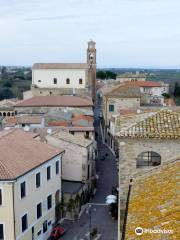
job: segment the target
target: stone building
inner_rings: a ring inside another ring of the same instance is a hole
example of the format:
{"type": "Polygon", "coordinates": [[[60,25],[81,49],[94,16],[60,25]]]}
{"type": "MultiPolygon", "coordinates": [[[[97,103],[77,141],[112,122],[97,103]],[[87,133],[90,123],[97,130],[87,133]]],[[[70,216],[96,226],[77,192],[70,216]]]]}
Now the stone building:
{"type": "Polygon", "coordinates": [[[139,88],[132,87],[132,88],[124,84],[120,84],[120,85],[113,87],[108,90],[105,89],[104,94],[103,92],[102,102],[103,114],[102,125],[104,132],[104,137],[106,142],[110,145],[112,145],[111,140],[112,142],[111,129],[111,122],[112,118],[113,118],[120,113],[120,109],[123,108],[136,108],[140,107],[141,96],[139,88]]]}
{"type": "Polygon", "coordinates": [[[130,87],[124,84],[120,84],[119,86],[113,87],[107,92],[103,95],[103,115],[105,127],[109,125],[109,121],[112,115],[119,114],[120,109],[123,108],[135,108],[140,107],[140,99],[141,97],[139,88],[135,87],[130,87]]]}
{"type": "MultiPolygon", "coordinates": [[[[146,172],[146,173],[135,176],[129,184],[129,191],[126,210],[126,217],[124,223],[122,234],[122,239],[128,240],[131,239],[180,239],[180,235],[179,214],[180,210],[179,199],[179,187],[180,181],[179,177],[180,169],[180,158],[178,155],[176,158],[170,159],[165,163],[146,172]],[[146,232],[146,229],[153,231],[154,232],[146,232]]],[[[119,240],[121,235],[119,230],[119,240]]]]}
{"type": "Polygon", "coordinates": [[[19,101],[16,99],[8,99],[6,100],[7,99],[0,101],[0,117],[13,116],[16,114],[14,110],[14,105],[19,101]]]}
{"type": "Polygon", "coordinates": [[[175,156],[179,154],[180,144],[180,114],[171,110],[166,109],[156,112],[140,114],[136,114],[129,116],[120,119],[120,131],[117,136],[119,143],[119,183],[121,191],[120,202],[120,208],[124,209],[126,202],[127,195],[130,179],[136,174],[145,172],[148,170],[152,169],[156,166],[158,166],[175,156]]]}
{"type": "Polygon", "coordinates": [[[32,68],[32,82],[31,93],[23,94],[27,98],[32,96],[62,95],[66,94],[71,95],[77,95],[84,96],[88,95],[92,97],[93,101],[95,100],[96,92],[96,50],[94,41],[88,41],[87,58],[87,63],[35,63],[32,68]]]}
{"type": "Polygon", "coordinates": [[[146,81],[146,74],[142,73],[139,73],[138,71],[135,73],[126,73],[119,75],[116,77],[116,81],[119,81],[120,83],[127,82],[131,82],[142,81],[146,81]]]}

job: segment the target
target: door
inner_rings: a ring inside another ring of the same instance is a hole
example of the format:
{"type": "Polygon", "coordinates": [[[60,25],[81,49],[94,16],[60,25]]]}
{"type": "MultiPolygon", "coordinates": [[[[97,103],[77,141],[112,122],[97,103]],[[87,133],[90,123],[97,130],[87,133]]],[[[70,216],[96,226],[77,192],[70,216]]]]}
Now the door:
{"type": "Polygon", "coordinates": [[[3,240],[4,240],[4,228],[3,224],[0,224],[0,239],[3,240]]]}

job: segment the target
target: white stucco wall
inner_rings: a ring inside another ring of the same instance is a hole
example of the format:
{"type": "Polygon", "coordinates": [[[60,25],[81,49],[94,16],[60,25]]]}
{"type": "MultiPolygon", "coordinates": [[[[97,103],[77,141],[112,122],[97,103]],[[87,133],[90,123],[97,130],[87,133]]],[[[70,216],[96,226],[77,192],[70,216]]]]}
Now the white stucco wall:
{"type": "MultiPolygon", "coordinates": [[[[15,203],[14,201],[15,214],[16,226],[15,224],[16,235],[16,239],[25,240],[32,240],[32,228],[34,225],[34,233],[35,239],[47,239],[49,235],[49,230],[51,232],[52,224],[48,226],[48,231],[43,234],[43,222],[47,220],[54,223],[55,219],[55,197],[56,191],[60,190],[61,194],[61,157],[57,156],[50,161],[37,168],[33,171],[19,178],[18,179],[14,186],[14,194],[15,203]],[[22,233],[21,226],[21,217],[27,213],[28,217],[28,229],[22,233]],[[20,184],[26,180],[26,196],[21,200],[20,188],[20,184]],[[37,220],[37,204],[42,202],[42,216],[37,220]],[[40,172],[41,176],[41,186],[38,188],[36,188],[36,173],[40,172]],[[52,208],[48,210],[47,207],[47,197],[52,193],[52,208]],[[47,181],[47,167],[51,165],[51,179],[47,181]],[[59,159],[59,174],[56,175],[56,169],[55,164],[59,159]],[[36,233],[41,229],[41,236],[38,238],[36,233]]],[[[59,195],[59,200],[61,197],[59,195]]]]}
{"type": "Polygon", "coordinates": [[[13,183],[9,182],[0,182],[0,188],[2,192],[2,204],[0,207],[0,224],[3,224],[4,239],[7,240],[14,240],[14,223],[13,204],[13,183]]]}
{"type": "Polygon", "coordinates": [[[85,88],[87,80],[86,77],[87,79],[86,69],[45,69],[39,70],[35,69],[37,70],[33,70],[32,75],[32,84],[34,84],[40,88],[79,88],[81,89],[85,88]],[[70,84],[66,84],[66,79],[69,78],[70,80],[70,84]],[[57,84],[54,84],[54,78],[58,79],[57,80],[57,84]],[[79,84],[79,79],[81,78],[82,80],[82,84],[79,84]],[[41,80],[41,82],[38,82],[38,80],[41,80]]]}
{"type": "Polygon", "coordinates": [[[169,91],[168,87],[164,86],[166,87],[163,86],[161,87],[141,87],[140,90],[142,93],[147,93],[151,94],[155,96],[162,96],[163,93],[168,93],[169,91]]]}

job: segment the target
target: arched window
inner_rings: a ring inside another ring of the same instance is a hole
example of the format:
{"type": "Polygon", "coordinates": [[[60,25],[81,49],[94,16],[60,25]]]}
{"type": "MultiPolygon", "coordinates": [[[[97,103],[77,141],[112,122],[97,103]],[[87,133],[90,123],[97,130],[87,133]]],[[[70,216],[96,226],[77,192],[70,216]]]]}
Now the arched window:
{"type": "Polygon", "coordinates": [[[54,78],[53,80],[54,84],[57,84],[57,78],[54,78]]]}
{"type": "Polygon", "coordinates": [[[142,153],[138,155],[136,163],[136,167],[139,168],[148,167],[157,166],[161,164],[161,157],[158,153],[150,151],[146,151],[148,152],[142,152],[142,153]]]}
{"type": "Polygon", "coordinates": [[[2,113],[0,111],[0,116],[2,116],[2,113]]]}
{"type": "Polygon", "coordinates": [[[66,84],[70,84],[70,79],[68,77],[66,80],[66,84]]]}
{"type": "Polygon", "coordinates": [[[3,116],[6,116],[6,112],[5,113],[4,111],[3,116]]]}
{"type": "Polygon", "coordinates": [[[82,78],[79,79],[79,84],[82,84],[83,82],[82,78]]]}
{"type": "Polygon", "coordinates": [[[7,116],[10,116],[10,112],[9,113],[8,111],[7,116]]]}

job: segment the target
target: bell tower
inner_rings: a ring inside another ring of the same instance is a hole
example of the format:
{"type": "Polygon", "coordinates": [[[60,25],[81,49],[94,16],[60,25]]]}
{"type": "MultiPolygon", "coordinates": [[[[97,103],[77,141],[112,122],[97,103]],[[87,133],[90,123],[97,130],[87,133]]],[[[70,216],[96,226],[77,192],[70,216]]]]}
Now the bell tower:
{"type": "Polygon", "coordinates": [[[95,48],[96,43],[94,41],[90,40],[88,43],[87,56],[88,72],[88,75],[89,89],[91,95],[93,100],[93,102],[95,102],[96,94],[96,46],[95,48]]]}

